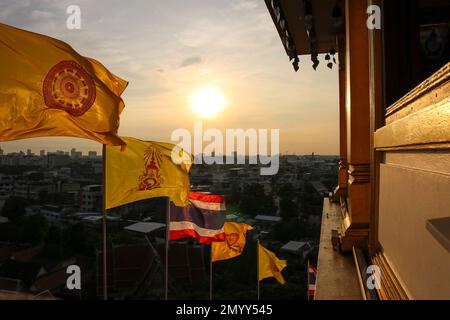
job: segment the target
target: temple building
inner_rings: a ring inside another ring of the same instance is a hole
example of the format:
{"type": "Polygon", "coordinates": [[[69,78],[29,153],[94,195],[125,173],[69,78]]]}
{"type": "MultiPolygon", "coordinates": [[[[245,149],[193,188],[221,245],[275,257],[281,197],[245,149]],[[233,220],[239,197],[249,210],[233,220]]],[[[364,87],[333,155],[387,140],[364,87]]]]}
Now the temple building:
{"type": "Polygon", "coordinates": [[[292,62],[294,70],[300,72],[305,68],[316,68],[322,64],[339,73],[340,165],[339,172],[339,184],[330,197],[324,199],[319,256],[316,299],[450,299],[450,35],[450,2],[446,0],[344,0],[265,0],[267,6],[287,55],[286,63],[292,62]],[[311,63],[300,63],[299,55],[310,55],[311,63]]]}

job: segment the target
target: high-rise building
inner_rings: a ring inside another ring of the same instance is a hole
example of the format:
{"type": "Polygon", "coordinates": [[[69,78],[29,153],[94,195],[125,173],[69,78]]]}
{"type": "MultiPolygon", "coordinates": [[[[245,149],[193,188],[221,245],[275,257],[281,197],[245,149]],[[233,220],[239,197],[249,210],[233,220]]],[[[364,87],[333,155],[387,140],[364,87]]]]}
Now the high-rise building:
{"type": "Polygon", "coordinates": [[[76,151],[75,147],[74,149],[73,147],[70,152],[70,156],[73,160],[82,158],[82,152],[80,151],[76,151]]]}
{"type": "Polygon", "coordinates": [[[80,192],[80,212],[102,212],[102,203],[103,189],[102,185],[87,185],[82,188],[80,192]]]}

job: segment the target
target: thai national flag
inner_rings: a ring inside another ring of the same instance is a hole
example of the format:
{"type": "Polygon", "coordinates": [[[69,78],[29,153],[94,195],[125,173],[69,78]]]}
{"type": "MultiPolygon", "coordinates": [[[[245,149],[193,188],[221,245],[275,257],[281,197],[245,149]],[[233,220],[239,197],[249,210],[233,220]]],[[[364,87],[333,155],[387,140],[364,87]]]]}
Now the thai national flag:
{"type": "Polygon", "coordinates": [[[223,197],[219,195],[208,194],[197,192],[190,192],[189,199],[190,205],[187,207],[178,207],[171,203],[170,212],[170,229],[169,240],[175,240],[189,237],[197,239],[200,244],[209,244],[215,241],[225,241],[224,227],[225,217],[224,213],[225,207],[225,202],[223,197]]]}
{"type": "Polygon", "coordinates": [[[314,300],[316,292],[316,284],[317,272],[318,272],[314,267],[308,260],[308,299],[310,299],[314,300]]]}

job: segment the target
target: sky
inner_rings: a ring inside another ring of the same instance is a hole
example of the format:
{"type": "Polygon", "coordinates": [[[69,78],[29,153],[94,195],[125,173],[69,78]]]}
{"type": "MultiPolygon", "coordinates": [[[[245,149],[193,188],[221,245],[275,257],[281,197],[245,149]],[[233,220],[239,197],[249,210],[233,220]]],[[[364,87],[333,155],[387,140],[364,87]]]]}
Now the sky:
{"type": "MultiPolygon", "coordinates": [[[[308,57],[301,57],[299,71],[295,73],[289,61],[264,1],[260,0],[94,0],[0,0],[0,22],[60,39],[68,43],[79,53],[99,60],[113,73],[128,81],[129,85],[122,96],[126,106],[121,116],[119,134],[149,140],[170,142],[171,133],[178,128],[193,130],[195,120],[202,120],[204,129],[217,128],[225,134],[225,129],[280,129],[280,152],[286,154],[338,154],[338,81],[337,68],[328,69],[323,61],[314,72],[308,57]],[[192,109],[192,95],[205,85],[214,87],[222,93],[224,100],[223,109],[213,117],[204,118],[192,109]],[[66,10],[69,5],[78,5],[81,10],[81,30],[69,30],[66,26],[67,15],[66,10]]],[[[30,149],[36,153],[42,149],[49,151],[77,149],[85,153],[89,150],[101,151],[101,144],[84,139],[49,137],[0,142],[0,147],[7,152],[30,149]]]]}

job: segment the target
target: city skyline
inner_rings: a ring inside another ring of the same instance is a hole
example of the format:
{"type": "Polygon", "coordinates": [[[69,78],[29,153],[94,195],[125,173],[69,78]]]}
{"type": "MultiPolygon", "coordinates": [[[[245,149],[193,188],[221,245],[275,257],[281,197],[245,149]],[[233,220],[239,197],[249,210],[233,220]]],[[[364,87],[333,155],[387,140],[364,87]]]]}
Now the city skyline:
{"type": "MultiPolygon", "coordinates": [[[[94,153],[99,156],[102,156],[102,151],[98,152],[97,150],[86,150],[88,151],[79,150],[74,147],[67,149],[62,150],[58,149],[53,150],[37,149],[30,149],[32,148],[24,149],[20,149],[13,151],[6,152],[0,145],[0,155],[8,155],[19,154],[21,153],[25,155],[29,155],[42,156],[42,151],[46,154],[56,154],[60,153],[64,154],[68,154],[70,155],[72,151],[80,152],[83,156],[91,154],[89,153],[94,153]]],[[[280,152],[279,155],[282,156],[297,156],[301,157],[306,156],[325,156],[323,157],[332,156],[338,156],[338,154],[318,154],[314,152],[301,154],[299,153],[284,153],[280,152]]],[[[214,154],[210,157],[221,156],[237,156],[235,155],[241,156],[241,154],[236,152],[231,153],[233,154],[219,154],[221,153],[214,154]]],[[[245,157],[256,157],[260,155],[258,154],[254,155],[250,155],[246,154],[245,157]]],[[[202,152],[196,155],[204,155],[202,152]]]]}
{"type": "MultiPolygon", "coordinates": [[[[69,1],[49,1],[38,3],[27,1],[8,2],[0,1],[0,17],[2,22],[21,28],[48,35],[65,41],[81,54],[98,59],[114,73],[130,82],[123,95],[126,107],[122,114],[119,134],[149,140],[170,142],[170,135],[175,129],[182,128],[192,129],[195,120],[203,120],[206,128],[216,128],[224,132],[226,128],[253,128],[280,129],[280,152],[302,154],[338,154],[338,102],[337,65],[330,71],[323,59],[317,70],[313,70],[308,57],[300,57],[300,72],[295,73],[285,57],[278,35],[263,2],[246,0],[242,1],[210,2],[202,1],[194,2],[172,1],[168,3],[159,3],[140,1],[125,4],[119,1],[95,2],[80,1],[82,25],[80,30],[68,30],[65,26],[69,1]],[[210,85],[218,88],[223,96],[223,107],[215,116],[209,117],[196,113],[191,101],[200,88],[210,85]],[[181,16],[172,13],[180,10],[185,13],[181,16]],[[133,24],[128,23],[129,16],[133,16],[133,24]]],[[[85,139],[51,137],[2,142],[0,146],[7,152],[28,149],[36,150],[45,149],[51,151],[73,145],[84,152],[90,150],[101,151],[101,145],[85,139]]]]}

